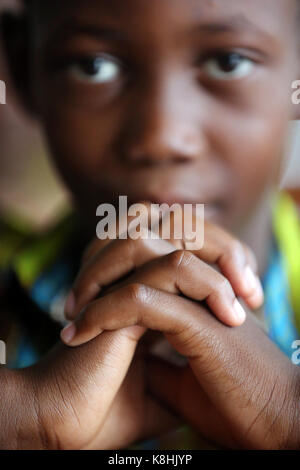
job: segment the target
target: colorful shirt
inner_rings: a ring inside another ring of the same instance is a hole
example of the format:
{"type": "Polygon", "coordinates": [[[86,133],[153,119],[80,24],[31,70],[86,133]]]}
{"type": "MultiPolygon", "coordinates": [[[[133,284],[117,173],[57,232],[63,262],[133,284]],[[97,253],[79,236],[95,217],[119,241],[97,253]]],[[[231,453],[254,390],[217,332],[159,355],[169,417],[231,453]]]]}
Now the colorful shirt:
{"type": "MultiPolygon", "coordinates": [[[[3,222],[0,226],[0,296],[13,283],[12,296],[15,296],[16,283],[20,289],[22,310],[27,299],[29,303],[27,316],[26,310],[21,320],[17,317],[9,331],[8,367],[19,368],[28,366],[36,362],[51,343],[57,340],[61,325],[65,323],[63,314],[65,299],[78,270],[84,244],[77,239],[78,227],[78,218],[74,215],[70,215],[57,227],[50,232],[38,237],[21,228],[3,222]],[[33,331],[33,327],[38,321],[29,322],[30,312],[35,305],[37,319],[50,321],[44,328],[33,331]],[[53,332],[53,339],[47,342],[50,324],[57,325],[53,332]],[[44,350],[40,345],[45,339],[44,350]],[[38,336],[39,342],[35,341],[38,336]]],[[[286,193],[279,195],[274,204],[273,223],[273,238],[270,248],[268,268],[263,279],[265,298],[264,314],[269,336],[285,354],[291,357],[294,351],[292,343],[300,337],[300,234],[299,215],[293,201],[286,193]]],[[[210,448],[206,443],[200,444],[198,435],[185,427],[158,440],[149,441],[142,446],[143,449],[183,449],[210,448]]]]}
{"type": "MultiPolygon", "coordinates": [[[[10,281],[12,276],[16,278],[20,286],[28,295],[34,305],[55,323],[60,325],[64,324],[63,309],[66,296],[78,271],[83,246],[77,237],[78,229],[78,218],[74,215],[70,215],[50,232],[38,237],[23,229],[3,222],[0,226],[0,293],[10,281]]],[[[268,268],[263,279],[263,283],[265,294],[265,318],[270,337],[286,355],[291,356],[293,352],[292,343],[300,337],[300,233],[299,215],[296,207],[288,193],[280,193],[274,204],[273,224],[274,236],[272,243],[268,268]]],[[[19,331],[12,334],[15,348],[10,348],[11,353],[8,359],[8,366],[17,368],[27,366],[39,359],[39,352],[35,347],[30,337],[30,332],[23,332],[19,324],[19,331]]]]}

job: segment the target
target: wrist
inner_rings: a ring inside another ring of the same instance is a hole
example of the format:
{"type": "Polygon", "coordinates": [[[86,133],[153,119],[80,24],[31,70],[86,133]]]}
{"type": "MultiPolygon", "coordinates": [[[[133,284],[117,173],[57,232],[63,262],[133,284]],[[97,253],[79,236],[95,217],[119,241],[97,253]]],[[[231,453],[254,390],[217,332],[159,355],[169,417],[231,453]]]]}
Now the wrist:
{"type": "Polygon", "coordinates": [[[0,434],[0,448],[12,450],[39,449],[44,448],[39,428],[40,428],[33,384],[26,370],[22,371],[11,371],[4,368],[1,372],[1,381],[3,385],[2,390],[2,402],[3,406],[1,414],[1,422],[2,422],[0,434]]]}
{"type": "Polygon", "coordinates": [[[265,449],[274,450],[293,450],[300,449],[300,373],[300,369],[292,365],[286,369],[286,373],[281,375],[282,382],[278,376],[277,386],[274,384],[274,393],[270,402],[270,406],[267,407],[267,419],[265,425],[266,432],[265,435],[265,449]]]}
{"type": "Polygon", "coordinates": [[[288,399],[286,400],[287,406],[286,414],[288,423],[286,424],[287,430],[287,435],[282,447],[287,450],[300,450],[300,368],[297,366],[292,366],[291,377],[291,384],[288,399]]]}

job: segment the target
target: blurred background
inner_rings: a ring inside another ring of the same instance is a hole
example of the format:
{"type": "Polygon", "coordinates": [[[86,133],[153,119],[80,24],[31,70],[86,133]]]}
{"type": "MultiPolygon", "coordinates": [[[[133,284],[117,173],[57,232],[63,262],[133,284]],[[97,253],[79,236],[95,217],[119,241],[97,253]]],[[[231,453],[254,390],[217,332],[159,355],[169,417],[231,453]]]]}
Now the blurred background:
{"type": "MultiPolygon", "coordinates": [[[[13,218],[17,220],[21,220],[35,231],[44,231],[54,224],[65,212],[69,205],[69,195],[60,182],[47,156],[42,138],[36,123],[22,111],[12,86],[5,61],[2,46],[0,41],[0,79],[5,81],[7,92],[5,105],[0,105],[0,218],[13,218]]],[[[0,11],[5,7],[18,8],[17,0],[0,0],[0,11]]]]}
{"type": "MultiPolygon", "coordinates": [[[[0,43],[0,79],[6,81],[7,91],[7,105],[0,105],[0,218],[11,217],[22,220],[35,231],[43,231],[54,225],[61,216],[68,210],[70,198],[57,176],[47,156],[42,138],[36,123],[22,111],[18,103],[11,84],[4,58],[2,48],[0,43]]],[[[300,122],[291,125],[291,129],[288,156],[284,170],[281,186],[290,189],[300,201],[300,122]]],[[[5,5],[13,8],[17,7],[17,0],[0,0],[0,11],[5,5]]]]}

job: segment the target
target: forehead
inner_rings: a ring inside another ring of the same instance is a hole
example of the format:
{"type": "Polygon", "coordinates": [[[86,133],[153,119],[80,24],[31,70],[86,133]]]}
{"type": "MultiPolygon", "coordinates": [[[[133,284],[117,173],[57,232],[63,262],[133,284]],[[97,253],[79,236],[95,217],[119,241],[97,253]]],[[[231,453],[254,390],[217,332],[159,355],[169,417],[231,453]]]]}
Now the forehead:
{"type": "Polygon", "coordinates": [[[291,32],[291,24],[295,25],[296,7],[298,0],[181,0],[63,0],[46,0],[37,3],[38,20],[37,24],[40,36],[54,29],[58,26],[69,26],[73,24],[101,24],[122,31],[127,35],[134,37],[138,35],[145,37],[156,32],[161,34],[176,35],[186,32],[194,27],[205,24],[214,25],[216,30],[229,24],[241,29],[249,27],[249,24],[255,25],[260,29],[275,36],[283,36],[291,32]]]}

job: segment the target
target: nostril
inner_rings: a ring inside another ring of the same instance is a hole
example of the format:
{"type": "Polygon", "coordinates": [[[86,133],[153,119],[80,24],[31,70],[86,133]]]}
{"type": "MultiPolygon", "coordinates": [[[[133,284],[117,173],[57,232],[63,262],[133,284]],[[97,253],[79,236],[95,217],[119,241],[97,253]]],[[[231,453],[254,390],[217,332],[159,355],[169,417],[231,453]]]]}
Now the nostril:
{"type": "Polygon", "coordinates": [[[172,159],[173,162],[177,164],[181,165],[185,164],[190,163],[191,160],[190,157],[188,157],[180,155],[174,155],[174,157],[172,159]]]}
{"type": "Polygon", "coordinates": [[[142,167],[165,167],[171,165],[183,165],[191,162],[190,157],[175,154],[165,155],[167,154],[162,155],[154,154],[156,155],[144,154],[139,154],[133,155],[131,154],[129,158],[127,156],[126,161],[132,165],[142,167]]]}
{"type": "Polygon", "coordinates": [[[136,166],[150,167],[157,164],[157,157],[154,157],[151,153],[144,151],[140,150],[137,148],[133,149],[132,149],[126,153],[125,158],[126,161],[136,166]]]}
{"type": "Polygon", "coordinates": [[[123,141],[120,150],[123,155],[123,160],[132,165],[147,166],[164,166],[172,164],[177,164],[182,165],[198,159],[203,147],[202,137],[200,140],[198,134],[196,135],[188,130],[175,127],[166,126],[161,129],[156,129],[156,132],[148,133],[137,139],[132,136],[123,141]]]}

